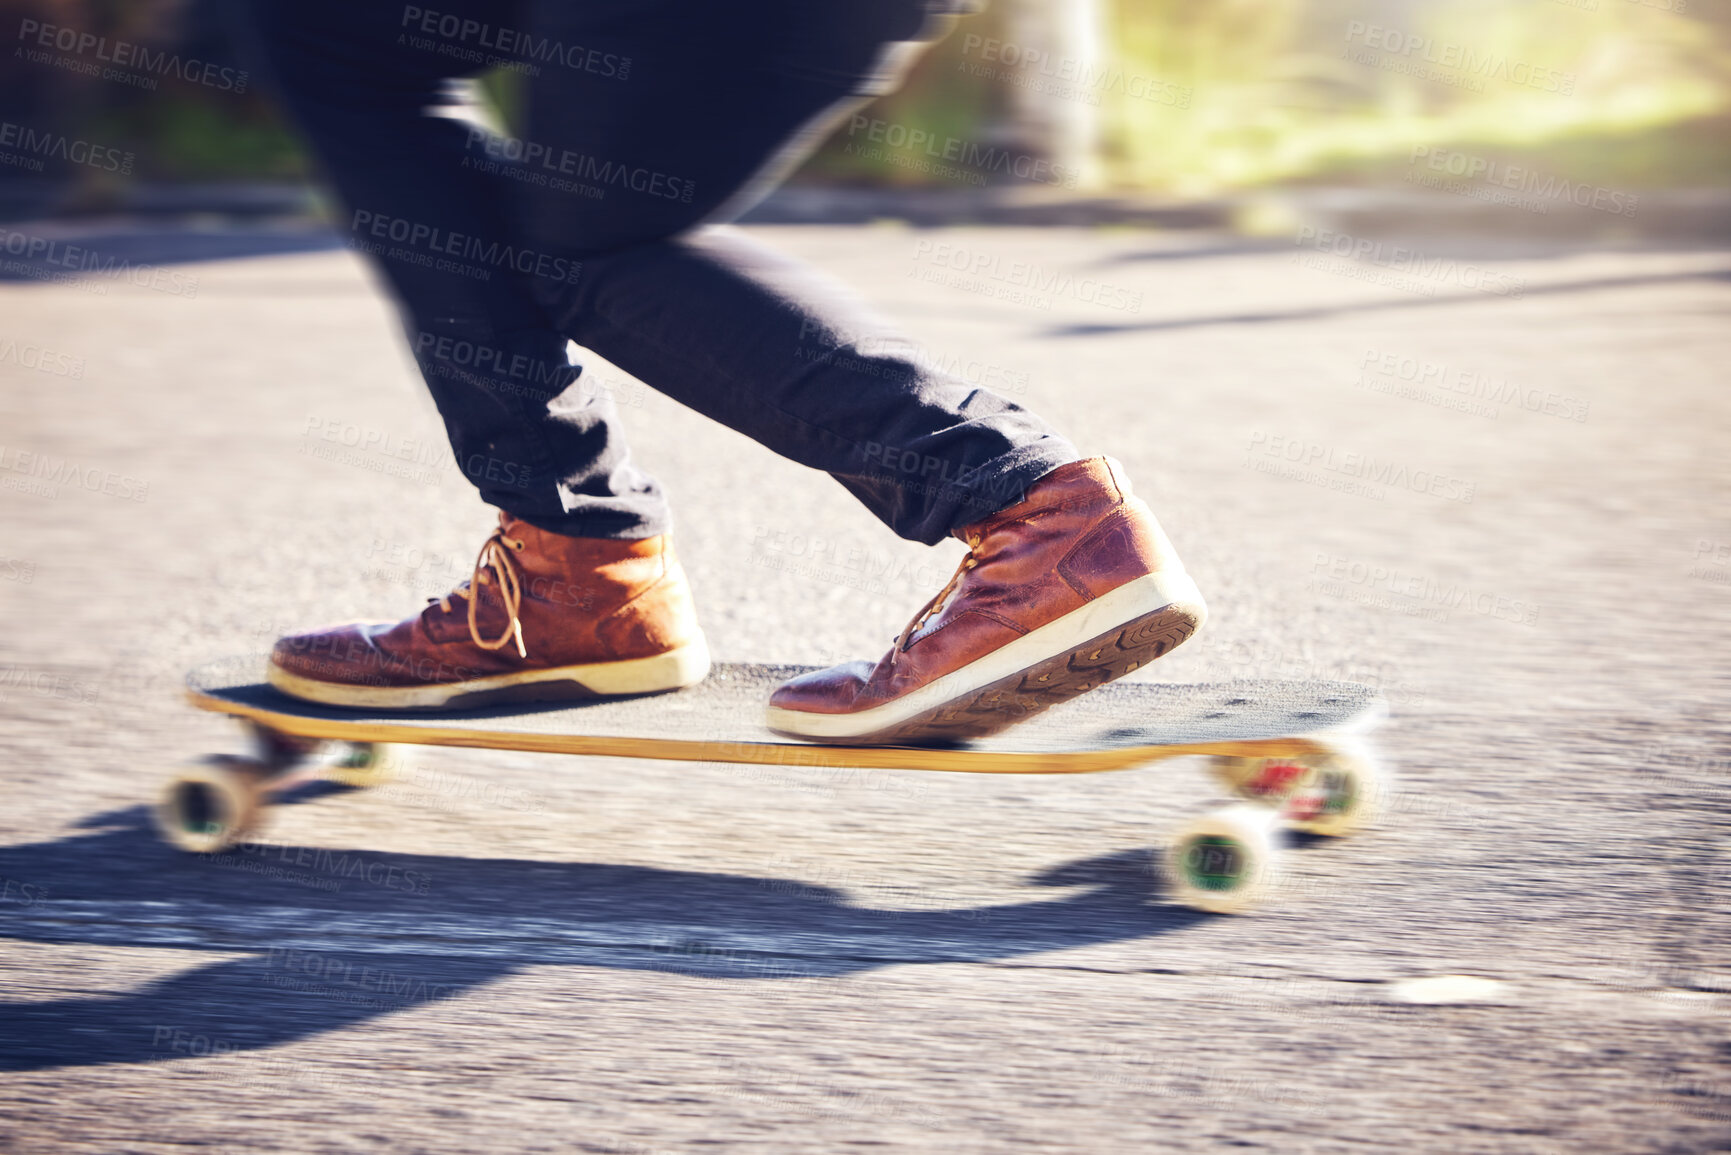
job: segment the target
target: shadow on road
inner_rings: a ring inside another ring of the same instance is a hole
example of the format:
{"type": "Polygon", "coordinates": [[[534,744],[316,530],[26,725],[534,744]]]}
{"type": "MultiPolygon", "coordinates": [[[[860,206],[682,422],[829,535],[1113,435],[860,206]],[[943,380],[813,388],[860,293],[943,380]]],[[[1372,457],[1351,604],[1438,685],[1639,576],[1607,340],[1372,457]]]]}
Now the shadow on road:
{"type": "Polygon", "coordinates": [[[1146,322],[1066,324],[1048,327],[1042,335],[1050,337],[1086,337],[1141,332],[1153,332],[1221,326],[1302,321],[1405,309],[1498,301],[1525,300],[1537,297],[1695,281],[1731,282],[1731,267],[1717,269],[1607,277],[1525,287],[1517,297],[1473,292],[1394,299],[1355,301],[1311,307],[1151,320],[1146,322]]]}
{"type": "Polygon", "coordinates": [[[208,858],[181,854],[157,840],[142,806],[87,819],[88,832],[50,842],[0,848],[0,870],[12,901],[0,903],[0,936],[25,941],[246,952],[114,995],[0,1002],[0,1071],[180,1060],[269,1048],[461,995],[526,967],[559,964],[671,973],[780,993],[820,992],[850,975],[897,964],[993,961],[1036,952],[1160,935],[1208,916],[1160,902],[1146,852],[1122,853],[1063,864],[1030,880],[1030,885],[1070,889],[1063,897],[963,909],[878,909],[853,904],[842,890],[793,880],[615,865],[385,854],[260,843],[208,858]]]}

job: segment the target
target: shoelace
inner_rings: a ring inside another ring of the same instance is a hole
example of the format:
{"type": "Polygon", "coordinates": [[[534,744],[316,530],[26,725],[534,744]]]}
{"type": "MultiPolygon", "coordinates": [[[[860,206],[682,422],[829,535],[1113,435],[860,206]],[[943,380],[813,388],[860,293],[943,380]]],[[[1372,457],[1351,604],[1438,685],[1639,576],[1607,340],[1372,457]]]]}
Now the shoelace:
{"type": "Polygon", "coordinates": [[[892,651],[892,662],[894,654],[906,651],[912,636],[924,623],[941,611],[949,597],[965,574],[978,564],[977,550],[983,540],[982,536],[968,539],[969,551],[945,586],[923,607],[901,632],[892,651]]]}
{"type": "Polygon", "coordinates": [[[522,597],[521,577],[509,551],[526,548],[522,540],[507,538],[502,527],[484,543],[476,560],[471,578],[437,601],[442,612],[451,613],[450,598],[461,597],[468,603],[467,622],[472,639],[478,647],[488,650],[498,650],[514,640],[520,657],[527,658],[519,613],[522,597]],[[500,637],[490,640],[483,637],[478,624],[479,586],[487,583],[490,572],[496,579],[500,595],[509,618],[509,626],[500,637]]]}

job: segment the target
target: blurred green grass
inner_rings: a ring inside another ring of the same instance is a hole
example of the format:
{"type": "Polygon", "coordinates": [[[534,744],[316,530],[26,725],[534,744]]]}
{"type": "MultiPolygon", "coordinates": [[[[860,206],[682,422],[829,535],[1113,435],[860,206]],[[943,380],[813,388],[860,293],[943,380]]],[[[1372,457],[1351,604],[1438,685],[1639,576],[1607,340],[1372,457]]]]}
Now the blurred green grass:
{"type": "MultiPolygon", "coordinates": [[[[1653,6],[1690,0],[1576,0],[1592,10],[1553,0],[1425,0],[1421,3],[1326,0],[1218,0],[1206,5],[1168,0],[1117,0],[1108,15],[1105,81],[1083,90],[1098,101],[1101,187],[1194,196],[1291,183],[1386,184],[1403,181],[1415,147],[1445,148],[1552,169],[1574,180],[1656,187],[1731,184],[1731,7],[1721,3],[1697,16],[1653,6]],[[1354,23],[1429,39],[1434,57],[1458,51],[1484,67],[1433,67],[1440,80],[1396,72],[1409,58],[1366,46],[1354,23]],[[1137,99],[1126,76],[1166,98],[1137,99]],[[1514,83],[1538,69],[1543,85],[1514,83]]],[[[1007,37],[991,13],[969,20],[920,64],[904,91],[879,101],[870,114],[943,136],[987,135],[1008,106],[1002,84],[983,84],[962,73],[962,35],[971,25],[1007,37]]],[[[875,183],[918,183],[917,173],[864,162],[833,140],[806,169],[820,179],[875,183]]]]}
{"type": "Polygon", "coordinates": [[[1117,41],[1125,57],[1193,89],[1189,110],[1118,100],[1109,108],[1117,183],[1192,194],[1280,182],[1399,180],[1415,147],[1444,148],[1552,164],[1575,179],[1659,185],[1723,182],[1728,174],[1726,120],[1731,108],[1731,54],[1725,23],[1696,19],[1628,0],[1599,0],[1592,11],[1548,0],[1452,0],[1380,6],[1387,18],[1366,18],[1364,4],[1223,0],[1185,16],[1181,4],[1161,1],[1120,7],[1117,41]],[[1421,79],[1394,69],[1427,55],[1446,60],[1451,50],[1506,67],[1433,66],[1440,79],[1421,79]],[[1399,44],[1394,35],[1425,37],[1432,48],[1409,57],[1378,47],[1399,44]],[[1534,69],[1543,69],[1543,85],[1513,82],[1534,69]],[[1385,29],[1380,39],[1355,29],[1355,22],[1385,29]]]}

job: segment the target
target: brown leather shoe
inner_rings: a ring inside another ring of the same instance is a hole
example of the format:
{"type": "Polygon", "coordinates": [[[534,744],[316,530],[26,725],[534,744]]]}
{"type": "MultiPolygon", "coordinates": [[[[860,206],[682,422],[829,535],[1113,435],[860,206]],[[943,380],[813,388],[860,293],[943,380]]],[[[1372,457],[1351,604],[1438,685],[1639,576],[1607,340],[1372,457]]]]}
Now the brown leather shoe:
{"type": "Polygon", "coordinates": [[[1146,504],[1132,495],[1119,465],[1107,457],[1063,465],[1035,482],[1020,502],[954,533],[971,547],[953,579],[904,629],[891,651],[877,663],[855,661],[789,680],[772,694],[767,719],[771,730],[787,736],[840,744],[906,744],[986,736],[1149,663],[1184,642],[1206,619],[1205,603],[1146,504]]]}
{"type": "Polygon", "coordinates": [[[710,661],[686,579],[666,536],[624,541],[558,536],[501,513],[500,527],[482,547],[471,579],[415,616],[397,623],[354,623],[288,636],[276,642],[268,668],[268,682],[291,696],[338,706],[402,709],[478,706],[498,702],[651,693],[695,684],[707,674],[710,661]]]}

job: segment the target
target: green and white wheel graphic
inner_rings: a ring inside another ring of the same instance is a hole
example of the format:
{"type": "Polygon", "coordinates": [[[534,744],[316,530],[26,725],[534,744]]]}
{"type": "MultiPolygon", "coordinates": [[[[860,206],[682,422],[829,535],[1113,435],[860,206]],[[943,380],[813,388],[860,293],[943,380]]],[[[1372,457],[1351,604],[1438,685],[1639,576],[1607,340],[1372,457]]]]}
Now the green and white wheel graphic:
{"type": "Polygon", "coordinates": [[[1184,826],[1166,851],[1166,873],[1172,899],[1186,906],[1216,913],[1242,913],[1259,904],[1276,886],[1282,851],[1280,843],[1280,817],[1278,811],[1254,804],[1237,804],[1214,811],[1184,826]]]}
{"type": "Polygon", "coordinates": [[[196,853],[217,853],[241,841],[258,826],[264,810],[262,785],[271,769],[257,760],[220,755],[184,767],[171,776],[153,813],[159,830],[172,845],[196,853]]]}

